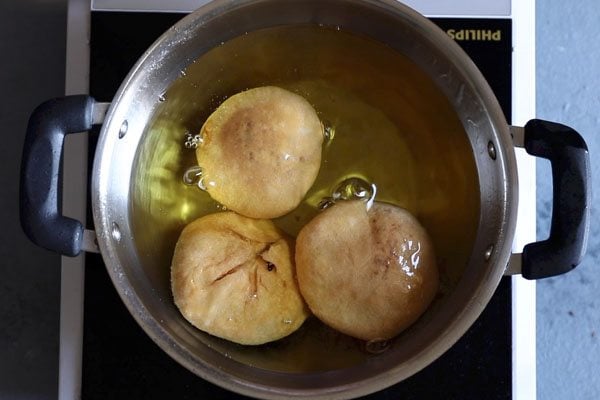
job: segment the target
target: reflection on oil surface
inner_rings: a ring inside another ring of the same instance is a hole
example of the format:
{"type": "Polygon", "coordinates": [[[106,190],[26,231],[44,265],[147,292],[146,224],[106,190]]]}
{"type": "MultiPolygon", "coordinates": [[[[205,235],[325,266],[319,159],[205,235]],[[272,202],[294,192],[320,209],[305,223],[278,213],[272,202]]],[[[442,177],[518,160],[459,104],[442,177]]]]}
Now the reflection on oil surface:
{"type": "MultiPolygon", "coordinates": [[[[452,289],[468,262],[477,227],[479,212],[479,189],[472,151],[462,126],[449,103],[429,78],[405,57],[378,43],[340,30],[308,26],[275,28],[249,33],[221,45],[192,63],[159,100],[160,104],[142,139],[133,173],[131,221],[139,257],[152,285],[163,298],[170,299],[169,270],[174,245],[185,224],[205,214],[224,209],[199,188],[199,171],[193,169],[197,164],[193,142],[206,118],[229,96],[249,88],[270,85],[278,86],[302,95],[313,105],[329,133],[323,148],[321,168],[316,181],[299,207],[289,214],[275,220],[277,225],[292,236],[319,211],[318,206],[347,178],[356,177],[377,187],[377,201],[389,202],[405,208],[418,218],[432,238],[438,259],[441,283],[439,298],[452,289]],[[190,178],[193,184],[184,184],[183,176],[190,178]]],[[[302,371],[328,370],[355,364],[373,354],[364,350],[364,344],[332,331],[311,319],[300,330],[283,340],[258,347],[244,347],[213,338],[199,331],[197,338],[237,360],[267,369],[302,371]]]]}

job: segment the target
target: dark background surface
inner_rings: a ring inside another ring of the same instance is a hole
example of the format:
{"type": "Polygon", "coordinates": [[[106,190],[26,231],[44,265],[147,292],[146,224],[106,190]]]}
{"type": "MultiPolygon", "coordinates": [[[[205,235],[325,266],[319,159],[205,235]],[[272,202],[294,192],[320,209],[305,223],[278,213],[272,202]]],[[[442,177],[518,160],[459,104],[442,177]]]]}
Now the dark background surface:
{"type": "Polygon", "coordinates": [[[27,120],[31,112],[39,103],[52,97],[64,95],[66,0],[33,1],[1,0],[0,5],[0,155],[0,265],[0,399],[13,399],[55,398],[58,387],[57,375],[58,363],[60,273],[60,257],[36,246],[27,240],[20,228],[18,217],[18,182],[21,154],[27,120]]]}

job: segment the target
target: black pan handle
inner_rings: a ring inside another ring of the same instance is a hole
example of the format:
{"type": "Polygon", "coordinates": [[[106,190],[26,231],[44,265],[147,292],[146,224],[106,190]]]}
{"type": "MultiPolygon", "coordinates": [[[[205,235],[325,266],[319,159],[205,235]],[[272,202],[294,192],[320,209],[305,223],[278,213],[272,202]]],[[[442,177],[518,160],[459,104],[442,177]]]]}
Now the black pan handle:
{"type": "Polygon", "coordinates": [[[549,239],[525,245],[522,256],[522,277],[529,279],[536,279],[550,277],[570,271],[580,263],[586,251],[589,229],[591,196],[590,187],[590,165],[588,149],[584,140],[575,130],[560,124],[539,120],[531,120],[524,126],[524,143],[526,151],[532,155],[545,158],[551,161],[553,185],[553,208],[549,239]]]}
{"type": "Polygon", "coordinates": [[[63,216],[61,204],[62,197],[61,176],[62,169],[61,165],[65,135],[91,130],[93,122],[94,99],[86,95],[76,95],[50,100],[37,107],[29,119],[22,156],[20,190],[20,216],[22,228],[31,241],[42,247],[69,256],[76,256],[81,252],[84,228],[80,221],[63,216]]]}

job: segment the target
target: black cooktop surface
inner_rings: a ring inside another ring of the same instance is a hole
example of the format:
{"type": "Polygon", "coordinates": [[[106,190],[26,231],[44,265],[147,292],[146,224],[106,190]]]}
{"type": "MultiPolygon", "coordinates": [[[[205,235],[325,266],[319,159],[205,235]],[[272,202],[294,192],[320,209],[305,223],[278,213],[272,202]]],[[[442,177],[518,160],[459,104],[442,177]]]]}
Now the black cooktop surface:
{"type": "MultiPolygon", "coordinates": [[[[243,397],[224,390],[199,378],[171,359],[144,333],[125,308],[112,284],[100,256],[89,254],[86,263],[82,383],[82,399],[126,398],[139,399],[235,399],[243,397]]],[[[510,399],[512,391],[511,374],[511,278],[503,278],[495,294],[481,316],[465,335],[444,355],[419,373],[385,390],[365,397],[365,399],[510,399]]],[[[184,15],[165,13],[139,13],[93,12],[91,23],[91,53],[90,94],[100,101],[110,101],[131,67],[152,42],[184,15]]],[[[437,24],[455,37],[476,63],[490,82],[510,122],[512,29],[511,21],[506,19],[434,19],[437,24]]],[[[90,151],[93,156],[93,144],[90,151]]]]}

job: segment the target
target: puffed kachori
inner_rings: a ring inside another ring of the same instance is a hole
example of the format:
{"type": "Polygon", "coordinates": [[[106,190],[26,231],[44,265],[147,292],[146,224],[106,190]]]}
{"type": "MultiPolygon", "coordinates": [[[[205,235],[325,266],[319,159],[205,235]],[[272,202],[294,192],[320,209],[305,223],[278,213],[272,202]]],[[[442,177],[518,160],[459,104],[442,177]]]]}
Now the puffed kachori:
{"type": "Polygon", "coordinates": [[[429,306],[436,294],[439,279],[433,245],[427,233],[415,217],[406,210],[386,203],[374,202],[368,211],[366,202],[358,200],[337,202],[323,211],[302,228],[296,241],[296,267],[300,290],[311,311],[324,323],[341,332],[366,341],[390,339],[415,322],[429,306]]]}

